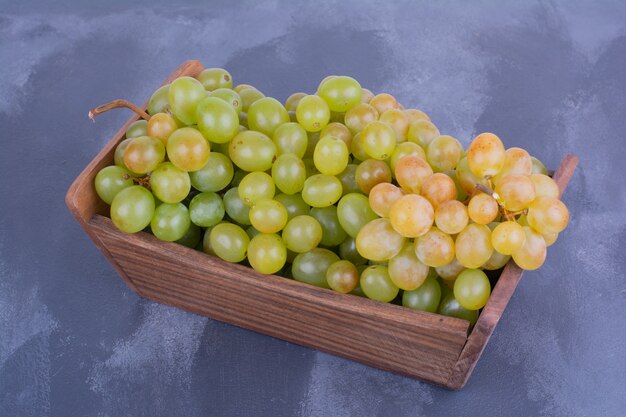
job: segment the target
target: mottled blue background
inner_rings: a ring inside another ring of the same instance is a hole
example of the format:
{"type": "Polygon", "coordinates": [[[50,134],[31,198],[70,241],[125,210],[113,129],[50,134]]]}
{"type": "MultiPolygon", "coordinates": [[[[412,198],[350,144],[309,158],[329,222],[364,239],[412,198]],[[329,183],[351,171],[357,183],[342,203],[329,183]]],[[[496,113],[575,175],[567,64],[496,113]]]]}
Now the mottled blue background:
{"type": "Polygon", "coordinates": [[[626,416],[626,229],[624,171],[626,149],[626,6],[623,1],[387,2],[380,1],[194,2],[173,6],[170,1],[132,2],[61,2],[0,0],[0,416],[450,416],[626,416]],[[454,135],[466,145],[480,131],[496,131],[508,146],[522,146],[554,168],[566,151],[581,155],[581,166],[564,198],[571,210],[571,224],[552,248],[543,269],[526,274],[464,391],[451,392],[141,299],[129,290],[71,217],[63,202],[68,185],[130,115],[124,111],[111,112],[92,124],[85,115],[90,107],[122,96],[141,103],[181,60],[199,58],[205,65],[227,67],[237,83],[250,83],[282,101],[293,91],[313,91],[320,79],[329,74],[349,74],[375,92],[389,91],[406,105],[425,109],[444,133],[454,135]]]}

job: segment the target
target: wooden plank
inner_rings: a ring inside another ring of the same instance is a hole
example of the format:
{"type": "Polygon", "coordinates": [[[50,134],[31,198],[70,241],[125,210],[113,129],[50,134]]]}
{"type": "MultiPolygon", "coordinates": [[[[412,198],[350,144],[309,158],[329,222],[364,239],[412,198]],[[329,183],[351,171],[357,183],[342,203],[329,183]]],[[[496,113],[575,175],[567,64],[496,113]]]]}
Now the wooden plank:
{"type": "MultiPolygon", "coordinates": [[[[523,272],[513,261],[509,261],[498,280],[487,304],[482,311],[473,329],[448,381],[444,385],[452,389],[461,389],[466,383],[491,336],[522,276],[523,272]]],[[[562,195],[574,173],[579,161],[578,156],[566,155],[554,175],[554,179],[557,184],[562,195]]]]}
{"type": "Polygon", "coordinates": [[[177,244],[163,242],[146,233],[127,235],[115,229],[110,220],[102,216],[93,216],[90,225],[131,280],[139,293],[149,298],[239,326],[327,352],[379,368],[441,384],[447,380],[466,340],[469,323],[464,320],[416,311],[359,297],[341,294],[281,277],[262,275],[242,265],[232,264],[177,244]]]}

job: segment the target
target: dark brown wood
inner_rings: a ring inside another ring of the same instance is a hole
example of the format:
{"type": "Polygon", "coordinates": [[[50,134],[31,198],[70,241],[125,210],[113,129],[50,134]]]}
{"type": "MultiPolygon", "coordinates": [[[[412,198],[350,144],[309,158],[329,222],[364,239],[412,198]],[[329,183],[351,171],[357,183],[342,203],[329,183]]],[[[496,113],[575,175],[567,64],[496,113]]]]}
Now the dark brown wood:
{"type": "MultiPolygon", "coordinates": [[[[123,140],[126,128],[139,118],[135,114],[116,134],[73,183],[66,196],[66,202],[75,218],[117,270],[130,288],[148,298],[239,326],[324,351],[382,369],[414,377],[452,389],[458,389],[464,386],[500,318],[522,275],[522,271],[512,262],[506,266],[469,337],[469,323],[464,320],[411,310],[354,296],[341,294],[280,277],[262,275],[244,266],[233,264],[174,243],[163,242],[146,233],[127,235],[116,229],[107,217],[108,208],[97,196],[93,184],[97,171],[112,163],[115,146],[123,140]]],[[[562,192],[570,179],[578,162],[577,157],[568,154],[554,176],[562,192]]],[[[187,61],[174,71],[163,84],[183,75],[196,76],[204,69],[198,61],[187,61]]]]}
{"type": "MultiPolygon", "coordinates": [[[[473,329],[448,381],[443,385],[452,389],[461,389],[466,383],[504,311],[524,272],[512,260],[505,267],[494,288],[487,304],[482,311],[473,329]]],[[[566,155],[553,177],[559,188],[561,196],[572,177],[579,162],[578,157],[574,155],[566,155]]]]}

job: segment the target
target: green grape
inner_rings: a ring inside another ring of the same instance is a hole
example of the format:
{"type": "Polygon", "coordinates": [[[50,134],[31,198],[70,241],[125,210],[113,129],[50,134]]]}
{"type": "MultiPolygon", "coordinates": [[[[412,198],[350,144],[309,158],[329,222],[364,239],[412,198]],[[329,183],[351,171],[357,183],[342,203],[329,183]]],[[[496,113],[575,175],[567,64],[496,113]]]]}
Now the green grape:
{"type": "Polygon", "coordinates": [[[419,260],[416,255],[411,241],[405,243],[401,251],[395,256],[390,259],[388,263],[388,271],[391,279],[394,284],[401,289],[410,291],[420,287],[429,274],[430,268],[419,260]]]}
{"type": "Polygon", "coordinates": [[[169,100],[169,89],[170,85],[168,84],[159,88],[154,92],[149,100],[148,104],[147,111],[151,116],[158,113],[165,112],[169,111],[170,107],[169,100]]]}
{"type": "Polygon", "coordinates": [[[519,267],[525,270],[534,270],[542,266],[545,261],[547,250],[547,246],[543,236],[532,228],[525,225],[523,228],[526,235],[525,241],[521,248],[512,255],[514,261],[519,267]]]}
{"type": "Polygon", "coordinates": [[[340,181],[342,185],[343,195],[351,193],[360,193],[361,191],[356,180],[356,172],[359,165],[353,164],[348,164],[344,170],[337,176],[340,181]]]}
{"type": "MultiPolygon", "coordinates": [[[[297,123],[297,116],[295,111],[292,111],[288,110],[288,112],[287,112],[289,116],[290,123],[297,123]]],[[[289,255],[288,253],[288,257],[289,259],[289,255]]]]}
{"type": "Polygon", "coordinates": [[[114,161],[115,165],[123,168],[127,170],[130,174],[130,175],[135,177],[141,175],[132,172],[127,168],[124,162],[124,154],[127,147],[134,138],[127,138],[118,144],[115,150],[114,155],[114,161]]]}
{"type": "Polygon", "coordinates": [[[375,159],[382,160],[389,158],[392,154],[396,146],[396,134],[390,126],[383,122],[376,121],[368,124],[360,133],[360,139],[363,149],[368,156],[375,159]]]}
{"type": "Polygon", "coordinates": [[[344,171],[348,164],[349,160],[349,151],[344,141],[338,138],[335,138],[331,136],[327,136],[320,139],[315,148],[313,158],[315,166],[322,174],[337,175],[344,171]]]}
{"type": "Polygon", "coordinates": [[[255,102],[265,97],[265,95],[257,89],[252,87],[253,88],[247,88],[239,91],[235,90],[240,96],[242,101],[242,110],[244,113],[248,113],[249,107],[255,102]]]}
{"type": "Polygon", "coordinates": [[[172,242],[181,239],[186,233],[190,226],[190,218],[188,209],[184,204],[180,203],[169,204],[163,203],[156,208],[150,224],[152,233],[160,240],[172,242]]]}
{"type": "Polygon", "coordinates": [[[305,165],[306,173],[307,177],[309,177],[314,175],[319,174],[319,172],[315,166],[313,158],[305,158],[304,157],[303,162],[305,165]]]}
{"type": "Polygon", "coordinates": [[[417,144],[424,149],[427,149],[428,145],[431,143],[434,138],[440,135],[440,133],[438,129],[433,123],[428,120],[418,120],[410,124],[407,134],[407,140],[417,144]]]}
{"type": "Polygon", "coordinates": [[[239,169],[235,169],[234,175],[232,180],[230,184],[231,187],[238,187],[241,181],[248,173],[249,172],[245,171],[239,169]]]}
{"type": "Polygon", "coordinates": [[[226,192],[223,197],[223,202],[226,212],[231,219],[240,224],[245,225],[250,225],[249,214],[250,209],[243,201],[239,196],[238,187],[233,187],[226,192]]]}
{"type": "Polygon", "coordinates": [[[253,269],[264,274],[273,274],[281,270],[285,264],[287,259],[287,250],[281,238],[276,234],[260,233],[251,239],[248,248],[248,260],[253,269]]]}
{"type": "Polygon", "coordinates": [[[532,168],[532,174],[538,174],[549,175],[549,173],[547,169],[543,163],[538,159],[534,157],[531,156],[532,168]]]}
{"type": "Polygon", "coordinates": [[[301,215],[305,215],[309,214],[310,206],[304,202],[302,198],[300,193],[290,195],[282,193],[277,195],[273,198],[278,201],[284,205],[287,211],[288,215],[288,220],[290,220],[297,216],[301,215]]]}
{"type": "Polygon", "coordinates": [[[362,92],[360,84],[353,78],[346,76],[336,76],[321,83],[318,89],[318,94],[328,105],[330,109],[335,112],[345,112],[361,102],[362,92]]]}
{"type": "Polygon", "coordinates": [[[295,113],[298,104],[303,97],[307,96],[307,94],[302,92],[298,92],[289,96],[285,102],[285,108],[289,111],[294,111],[295,113]]]}
{"type": "Polygon", "coordinates": [[[406,136],[408,131],[409,125],[409,118],[402,109],[390,109],[383,112],[380,116],[379,120],[386,123],[390,125],[396,134],[397,141],[402,142],[406,141],[406,136]]]}
{"type": "Polygon", "coordinates": [[[173,165],[171,162],[163,162],[152,173],[150,179],[151,190],[158,199],[166,203],[176,203],[182,201],[189,193],[191,189],[189,174],[173,165]]]}
{"type": "Polygon", "coordinates": [[[215,152],[211,152],[205,166],[200,169],[193,172],[189,173],[192,186],[198,190],[204,192],[215,192],[220,191],[227,187],[234,175],[234,169],[232,163],[228,157],[220,153],[215,152]]]}
{"type": "Polygon", "coordinates": [[[433,313],[437,311],[442,295],[440,286],[436,279],[429,277],[424,280],[424,282],[417,288],[410,291],[404,291],[402,295],[402,305],[405,307],[421,311],[425,311],[433,313]]]}
{"type": "Polygon", "coordinates": [[[319,248],[314,248],[311,251],[299,254],[295,258],[292,265],[292,273],[295,280],[324,288],[330,288],[326,279],[326,274],[329,267],[334,263],[340,260],[338,256],[333,252],[327,249],[319,248]]]}
{"type": "Polygon", "coordinates": [[[239,129],[239,133],[248,129],[248,118],[247,113],[245,113],[242,109],[242,113],[241,111],[238,116],[240,125],[239,129]]]}
{"type": "Polygon", "coordinates": [[[340,181],[334,176],[323,174],[316,174],[306,179],[302,192],[302,198],[307,204],[313,207],[324,207],[332,205],[340,199],[342,195],[342,186],[340,181]]]}
{"type": "Polygon", "coordinates": [[[306,149],[304,157],[307,158],[313,158],[315,149],[320,139],[320,132],[307,132],[307,149],[306,149]]]}
{"type": "Polygon", "coordinates": [[[365,194],[369,194],[373,187],[382,183],[391,183],[391,172],[389,166],[383,161],[372,159],[367,159],[359,164],[355,172],[355,180],[360,190],[365,194]]]}
{"type": "Polygon", "coordinates": [[[247,112],[248,116],[248,124],[250,129],[263,133],[271,137],[278,126],[290,122],[289,116],[286,110],[280,102],[273,98],[267,97],[258,100],[251,104],[247,112]]]}
{"type": "Polygon", "coordinates": [[[231,223],[220,223],[212,228],[210,234],[210,246],[215,255],[226,261],[234,263],[239,262],[245,259],[250,240],[246,232],[240,227],[231,223]]]}
{"type": "Polygon", "coordinates": [[[337,215],[340,224],[349,236],[356,238],[356,237],[363,226],[378,217],[370,207],[368,198],[362,194],[356,193],[352,193],[346,195],[341,198],[337,206],[337,215]]]}
{"type": "Polygon", "coordinates": [[[110,211],[111,219],[115,226],[120,230],[126,233],[135,233],[140,231],[149,225],[155,210],[155,203],[153,195],[146,188],[136,185],[124,189],[117,193],[112,202],[110,211]]]}
{"type": "Polygon", "coordinates": [[[330,288],[341,293],[348,293],[355,289],[359,284],[359,273],[356,267],[350,262],[346,260],[341,260],[331,264],[327,270],[326,275],[327,282],[330,288]]]}
{"type": "Polygon", "coordinates": [[[399,289],[390,278],[387,267],[380,265],[373,265],[368,267],[361,273],[360,282],[360,287],[367,297],[371,299],[383,302],[390,302],[397,296],[399,289]]]}
{"type": "Polygon", "coordinates": [[[379,115],[377,110],[369,104],[363,103],[359,103],[345,113],[344,122],[346,126],[352,134],[354,134],[362,131],[364,127],[370,123],[378,120],[379,115]]]}
{"type": "Polygon", "coordinates": [[[285,194],[293,194],[302,191],[306,178],[306,168],[302,160],[294,154],[289,153],[278,156],[271,169],[273,179],[277,188],[285,194]]]}
{"type": "Polygon", "coordinates": [[[303,127],[296,123],[289,122],[291,123],[285,123],[277,127],[272,137],[272,140],[276,147],[278,156],[288,153],[292,153],[302,159],[307,149],[308,141],[308,137],[306,132],[303,127]]]}
{"type": "Polygon", "coordinates": [[[126,138],[133,138],[141,136],[147,136],[148,121],[141,119],[134,122],[130,125],[126,131],[126,138]]]}
{"type": "Polygon", "coordinates": [[[198,128],[205,138],[214,143],[225,143],[231,141],[239,131],[240,124],[238,115],[234,108],[222,99],[210,96],[203,99],[198,103],[196,115],[198,128]]]}
{"type": "Polygon", "coordinates": [[[482,269],[487,270],[495,270],[503,268],[508,262],[512,257],[509,255],[504,255],[494,250],[490,259],[481,266],[482,269]]]}
{"type": "Polygon", "coordinates": [[[532,202],[529,207],[527,216],[527,220],[530,226],[537,231],[543,234],[548,234],[559,233],[566,228],[569,221],[569,213],[567,207],[558,198],[548,197],[540,197],[532,202]]]}
{"type": "Polygon", "coordinates": [[[185,171],[195,171],[204,167],[207,163],[209,159],[210,149],[209,143],[198,130],[190,127],[185,127],[174,131],[170,136],[167,142],[167,155],[169,160],[177,167],[185,171]]]}
{"type": "Polygon", "coordinates": [[[110,205],[117,194],[124,189],[134,185],[134,183],[129,173],[125,168],[115,165],[111,166],[108,166],[99,171],[95,178],[95,188],[98,195],[105,203],[110,205]]]}
{"type": "Polygon", "coordinates": [[[332,247],[339,245],[345,240],[348,235],[347,234],[340,225],[337,214],[337,207],[333,205],[320,208],[312,208],[310,211],[310,215],[316,219],[320,223],[323,232],[320,244],[321,246],[332,247]]]}
{"type": "Polygon", "coordinates": [[[489,280],[487,276],[483,271],[476,269],[467,269],[461,272],[455,281],[453,290],[455,298],[461,306],[468,310],[479,310],[487,304],[491,292],[491,288],[489,280]]]}
{"type": "Polygon", "coordinates": [[[467,158],[471,172],[478,178],[483,178],[487,176],[494,176],[501,170],[504,164],[505,156],[505,149],[500,139],[495,135],[491,133],[484,133],[477,136],[470,145],[467,150],[467,158]]]}
{"type": "Polygon", "coordinates": [[[298,253],[308,252],[318,246],[321,241],[323,232],[322,227],[318,221],[314,217],[307,215],[299,215],[289,220],[282,233],[282,238],[287,248],[292,251],[298,253]]]}
{"type": "Polygon", "coordinates": [[[287,223],[288,219],[288,214],[286,208],[279,202],[272,199],[260,199],[254,203],[250,210],[249,217],[253,227],[263,233],[276,233],[283,229],[287,223]]]}
{"type": "Polygon", "coordinates": [[[426,160],[426,155],[424,151],[420,146],[415,143],[411,142],[404,142],[397,144],[389,160],[392,173],[394,173],[398,162],[402,157],[410,155],[414,155],[425,160],[426,160]]]}
{"type": "Polygon", "coordinates": [[[245,230],[251,240],[254,236],[255,236],[261,233],[261,232],[256,229],[252,226],[247,227],[245,230]]]}
{"type": "Polygon", "coordinates": [[[427,147],[427,160],[433,169],[434,172],[442,172],[453,169],[455,168],[463,155],[463,148],[460,142],[451,136],[446,135],[442,135],[434,138],[427,147]]]}
{"type": "Polygon", "coordinates": [[[221,197],[217,194],[213,192],[202,192],[193,197],[189,205],[189,214],[192,222],[198,226],[205,227],[213,226],[219,223],[223,218],[225,214],[225,208],[221,197]]]}
{"type": "Polygon", "coordinates": [[[437,313],[447,316],[454,317],[469,321],[471,325],[476,324],[478,317],[478,310],[469,310],[461,306],[455,298],[453,292],[443,297],[437,311],[437,313]]]}
{"type": "Polygon", "coordinates": [[[196,123],[196,110],[201,100],[205,98],[207,94],[202,84],[197,80],[191,77],[180,77],[172,82],[169,87],[168,96],[169,101],[173,115],[186,125],[192,125],[196,123]]]}
{"type": "Polygon", "coordinates": [[[321,130],[329,123],[330,115],[330,111],[328,106],[322,98],[316,95],[308,95],[299,100],[296,110],[296,117],[299,124],[309,132],[317,132],[321,130]]]}
{"type": "Polygon", "coordinates": [[[347,260],[357,266],[363,265],[367,263],[367,259],[366,259],[359,254],[356,245],[356,240],[349,236],[339,245],[339,254],[341,259],[347,260]]]}
{"type": "Polygon", "coordinates": [[[151,117],[149,121],[147,126],[146,135],[159,140],[166,146],[170,135],[179,127],[173,116],[168,113],[157,113],[151,117]]]}
{"type": "Polygon", "coordinates": [[[217,89],[229,89],[233,87],[232,78],[229,72],[224,69],[220,68],[207,68],[202,71],[197,77],[207,91],[213,91],[217,89]]]}
{"type": "Polygon", "coordinates": [[[341,123],[335,122],[330,123],[320,131],[319,139],[329,136],[335,137],[340,139],[345,142],[347,147],[350,148],[351,143],[352,139],[352,135],[347,127],[341,123]]]}
{"type": "Polygon", "coordinates": [[[246,84],[240,84],[234,87],[233,86],[233,90],[239,94],[240,93],[244,90],[247,89],[255,89],[252,85],[246,84]]]}
{"type": "Polygon", "coordinates": [[[401,250],[405,242],[405,238],[396,232],[393,228],[389,219],[381,218],[372,221],[365,225],[358,233],[356,239],[357,251],[365,258],[375,261],[386,261],[397,255],[401,250]]]}
{"type": "Polygon", "coordinates": [[[145,174],[155,169],[157,165],[163,161],[165,157],[165,148],[161,141],[147,136],[140,136],[132,139],[126,147],[123,158],[125,166],[133,173],[141,174],[145,174]]]}
{"type": "Polygon", "coordinates": [[[242,112],[242,102],[241,98],[238,93],[233,90],[229,88],[220,88],[211,92],[210,95],[212,97],[218,98],[224,101],[232,107],[238,115],[242,112]]]}
{"type": "Polygon", "coordinates": [[[216,256],[216,255],[211,246],[210,240],[210,236],[212,229],[212,227],[208,227],[210,228],[206,228],[203,236],[202,243],[202,251],[207,254],[214,256],[216,256]]]}
{"type": "Polygon", "coordinates": [[[190,222],[190,226],[185,234],[180,239],[176,240],[176,244],[177,243],[192,249],[196,248],[198,245],[202,236],[202,229],[194,224],[190,222]]]}
{"type": "Polygon", "coordinates": [[[230,143],[229,148],[229,155],[233,163],[243,170],[248,171],[265,171],[270,169],[275,158],[277,150],[275,145],[269,137],[262,133],[254,131],[244,131],[237,134],[230,143]]]}
{"type": "Polygon", "coordinates": [[[357,161],[363,161],[369,158],[368,154],[365,151],[362,145],[360,138],[360,133],[356,133],[351,142],[350,148],[350,152],[351,152],[355,160],[354,162],[357,163],[357,161]]]}
{"type": "Polygon", "coordinates": [[[488,261],[491,256],[493,251],[493,247],[491,243],[491,230],[485,225],[471,223],[462,231],[457,235],[455,243],[456,255],[457,260],[466,268],[475,269],[481,267],[484,263],[488,261]]]}
{"type": "Polygon", "coordinates": [[[247,206],[251,206],[262,199],[272,199],[275,193],[275,186],[272,177],[264,172],[260,172],[252,172],[246,175],[241,181],[238,187],[238,192],[241,199],[247,206]]]}

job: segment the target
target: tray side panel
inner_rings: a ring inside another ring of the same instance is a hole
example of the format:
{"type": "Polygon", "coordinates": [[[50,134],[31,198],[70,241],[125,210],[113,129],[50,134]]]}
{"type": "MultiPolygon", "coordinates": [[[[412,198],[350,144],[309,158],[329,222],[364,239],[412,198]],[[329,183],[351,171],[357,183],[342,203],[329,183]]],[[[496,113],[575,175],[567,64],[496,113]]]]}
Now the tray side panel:
{"type": "Polygon", "coordinates": [[[337,355],[371,366],[425,380],[437,384],[443,384],[447,381],[466,340],[469,325],[468,321],[427,313],[419,312],[350,295],[344,295],[280,277],[262,275],[242,265],[230,264],[219,259],[179,245],[160,241],[146,233],[126,235],[116,230],[108,218],[95,215],[90,222],[91,227],[129,278],[138,292],[145,297],[232,324],[337,355]]]}

